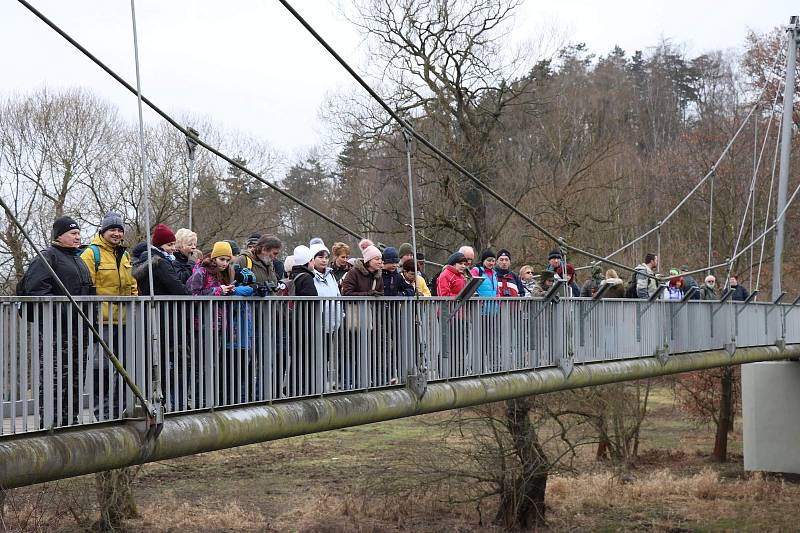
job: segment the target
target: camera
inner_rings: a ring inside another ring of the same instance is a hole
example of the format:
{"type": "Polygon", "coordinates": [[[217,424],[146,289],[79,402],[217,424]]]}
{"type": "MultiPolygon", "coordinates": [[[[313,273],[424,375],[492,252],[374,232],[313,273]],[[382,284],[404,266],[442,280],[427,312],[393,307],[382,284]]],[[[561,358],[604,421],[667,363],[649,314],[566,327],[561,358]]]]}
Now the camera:
{"type": "Polygon", "coordinates": [[[284,283],[278,282],[265,282],[263,283],[259,283],[252,285],[254,289],[257,296],[263,297],[277,294],[282,291],[286,288],[284,283]]]}

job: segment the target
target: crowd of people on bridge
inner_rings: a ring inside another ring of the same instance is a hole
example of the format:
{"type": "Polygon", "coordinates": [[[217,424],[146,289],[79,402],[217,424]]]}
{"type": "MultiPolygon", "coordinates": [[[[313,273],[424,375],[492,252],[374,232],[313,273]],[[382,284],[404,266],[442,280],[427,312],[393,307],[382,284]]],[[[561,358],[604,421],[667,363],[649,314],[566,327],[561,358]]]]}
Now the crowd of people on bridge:
{"type": "MultiPolygon", "coordinates": [[[[714,275],[706,275],[701,286],[689,272],[688,264],[669,271],[668,277],[658,278],[658,256],[649,253],[625,281],[612,268],[603,272],[599,264],[592,264],[589,277],[579,286],[575,267],[566,261],[561,249],[552,249],[541,269],[524,264],[515,270],[512,253],[507,249],[483,250],[478,257],[472,247],[466,245],[453,252],[439,271],[430,278],[426,270],[430,263],[408,243],[380,248],[367,238],[360,241],[356,252],[345,242],[336,242],[329,248],[319,237],[294,247],[291,254],[281,259],[284,245],[276,235],[252,233],[241,248],[234,240],[216,241],[208,252],[199,252],[197,233],[185,228],[176,231],[164,224],[155,225],[149,240],[129,249],[124,245],[125,223],[122,216],[110,211],[99,221],[98,230],[87,246],[82,244],[80,224],[66,215],[53,222],[51,245],[33,261],[17,285],[18,296],[64,296],[59,280],[70,295],[135,296],[152,294],[162,296],[262,297],[267,296],[303,297],[318,296],[457,297],[472,278],[482,279],[475,295],[480,298],[528,297],[542,298],[555,293],[554,284],[560,283],[571,297],[650,298],[659,290],[659,297],[669,300],[695,299],[718,300],[720,295],[714,275]]],[[[115,302],[102,303],[102,323],[108,327],[124,324],[125,307],[115,302]]],[[[78,372],[69,371],[65,363],[53,381],[78,387],[78,372]]],[[[727,287],[734,300],[746,300],[749,294],[733,274],[727,287]]],[[[94,359],[95,377],[109,370],[106,358],[97,353],[94,359]]],[[[101,392],[95,379],[95,415],[107,417],[111,414],[98,412],[101,392]]],[[[75,336],[68,333],[60,336],[63,354],[75,336]]],[[[325,332],[339,326],[342,312],[331,318],[325,332]]],[[[109,379],[103,394],[112,398],[114,381],[109,379]]],[[[74,349],[73,367],[78,368],[81,349],[74,349]]],[[[61,399],[62,418],[66,418],[66,396],[61,399]]]]}
{"type": "MultiPolygon", "coordinates": [[[[369,239],[359,241],[357,255],[345,242],[336,242],[329,249],[319,237],[294,247],[292,254],[282,259],[283,244],[277,236],[254,233],[248,237],[243,250],[233,239],[215,242],[208,253],[202,253],[197,247],[197,234],[186,228],[175,231],[164,223],[153,227],[150,250],[145,241],[128,250],[124,245],[125,225],[121,215],[111,212],[103,217],[89,245],[82,246],[79,224],[68,216],[59,217],[53,224],[51,245],[42,254],[71,295],[137,296],[150,294],[151,272],[154,295],[257,296],[457,296],[472,277],[484,279],[476,291],[479,297],[543,297],[557,281],[563,280],[572,297],[594,297],[600,290],[604,298],[650,298],[662,283],[665,287],[660,297],[669,300],[682,299],[691,288],[693,299],[718,300],[720,295],[715,276],[708,274],[700,285],[690,274],[688,265],[671,269],[659,284],[657,255],[648,253],[626,282],[612,268],[603,272],[599,264],[592,264],[589,278],[579,286],[574,265],[565,262],[561,249],[552,250],[540,272],[528,264],[513,270],[512,253],[507,249],[482,251],[477,261],[473,247],[463,246],[449,256],[441,271],[428,278],[425,257],[420,252],[415,259],[412,244],[405,243],[380,249],[369,239]]],[[[40,296],[64,294],[41,258],[35,258],[20,282],[17,295],[40,296]]],[[[747,300],[748,292],[733,273],[725,290],[733,290],[733,300],[747,300]]],[[[106,306],[104,319],[117,311],[106,306]]]]}

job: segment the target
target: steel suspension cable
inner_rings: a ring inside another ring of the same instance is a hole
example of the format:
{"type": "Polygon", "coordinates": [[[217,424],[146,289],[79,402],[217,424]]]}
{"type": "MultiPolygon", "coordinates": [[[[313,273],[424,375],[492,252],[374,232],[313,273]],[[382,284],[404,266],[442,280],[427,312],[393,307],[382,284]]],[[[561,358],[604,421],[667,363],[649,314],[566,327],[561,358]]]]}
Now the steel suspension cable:
{"type": "MultiPolygon", "coordinates": [[[[744,213],[742,219],[732,255],[736,255],[743,233],[746,222],[748,212],[752,200],[753,204],[753,213],[755,210],[754,193],[762,158],[767,145],[770,128],[775,114],[771,113],[766,127],[763,141],[757,158],[754,157],[754,169],[744,213]]],[[[727,286],[732,272],[733,263],[730,263],[727,273],[724,286],[727,286]]],[[[777,102],[779,91],[776,92],[771,109],[773,109],[777,102]]],[[[754,142],[754,156],[755,156],[756,145],[754,142]]],[[[751,256],[754,249],[751,247],[751,256]]],[[[757,119],[753,122],[757,125],[757,119]]]]}
{"type": "MultiPolygon", "coordinates": [[[[776,135],[775,150],[774,149],[773,161],[770,184],[768,194],[768,200],[764,220],[764,227],[765,233],[768,224],[774,186],[780,143],[780,135],[776,135]]],[[[761,242],[757,275],[755,289],[758,290],[760,283],[760,278],[762,269],[766,239],[764,237],[761,242]]],[[[778,122],[778,132],[780,132],[782,126],[783,118],[782,113],[778,122]]]]}
{"type": "Polygon", "coordinates": [[[605,258],[569,244],[562,238],[557,237],[511,203],[489,186],[482,182],[468,170],[445,153],[416,130],[392,108],[325,40],[292,6],[287,0],[278,0],[292,15],[318,42],[389,115],[399,126],[410,134],[429,150],[446,162],[458,172],[537,230],[543,235],[563,248],[634,273],[636,269],[611,260],[610,256],[605,258]]]}
{"type": "MultiPolygon", "coordinates": [[[[799,183],[787,201],[784,207],[778,215],[772,225],[766,228],[764,232],[754,239],[745,247],[732,257],[724,262],[713,265],[709,268],[714,269],[726,266],[733,262],[746,252],[769,233],[776,228],[778,224],[784,217],[789,208],[800,192],[800,185],[799,183]]],[[[694,274],[700,272],[706,269],[699,269],[683,274],[685,275],[694,274]]]]}
{"type": "MultiPolygon", "coordinates": [[[[360,234],[337,221],[285,190],[270,182],[237,161],[201,139],[194,137],[196,143],[213,154],[244,173],[261,182],[276,192],[326,221],[346,233],[357,239],[363,238],[360,234]]],[[[26,0],[16,0],[43,22],[134,95],[138,94],[136,90],[128,82],[100,60],[26,0]]],[[[142,94],[141,99],[145,104],[185,136],[191,136],[192,133],[142,94]]]]}
{"type": "MultiPolygon", "coordinates": [[[[722,160],[725,157],[759,105],[758,101],[768,87],[770,79],[766,81],[760,92],[757,99],[757,103],[751,107],[744,120],[727,144],[716,161],[700,181],[679,202],[667,215],[654,226],[640,235],[604,257],[604,260],[612,258],[657,231],[677,213],[680,209],[700,188],[704,183],[710,179],[713,181],[713,177],[722,160]]],[[[587,265],[579,268],[582,269],[590,268],[587,265]]],[[[777,58],[773,66],[779,62],[777,58]]]]}
{"type": "Polygon", "coordinates": [[[27,243],[34,251],[45,267],[57,286],[68,300],[71,306],[83,321],[95,340],[100,346],[105,357],[109,360],[133,394],[139,401],[150,417],[155,417],[155,411],[153,406],[144,396],[141,390],[133,380],[95,326],[91,322],[81,306],[76,301],[44,255],[38,248],[23,225],[13,213],[0,194],[0,205],[7,217],[18,229],[27,243]]]}

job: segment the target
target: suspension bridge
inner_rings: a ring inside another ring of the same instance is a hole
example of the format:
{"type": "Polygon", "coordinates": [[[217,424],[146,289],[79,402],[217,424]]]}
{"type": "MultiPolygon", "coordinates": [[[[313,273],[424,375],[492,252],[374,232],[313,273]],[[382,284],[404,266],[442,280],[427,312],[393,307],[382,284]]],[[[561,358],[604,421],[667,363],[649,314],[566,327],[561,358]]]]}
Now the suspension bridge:
{"type": "MultiPolygon", "coordinates": [[[[787,303],[781,290],[783,221],[800,188],[788,195],[795,62],[800,25],[794,16],[788,28],[783,114],[776,216],[749,244],[740,248],[742,229],[730,259],[702,269],[731,268],[735,260],[776,233],[772,298],[757,302],[757,289],[747,301],[737,303],[728,292],[717,301],[664,301],[655,294],[648,300],[562,297],[560,282],[543,298],[480,299],[466,291],[456,298],[220,298],[0,297],[0,487],[9,488],[269,440],[580,387],[585,387],[751,362],[744,374],[745,468],[800,472],[800,458],[791,446],[790,433],[800,430],[797,414],[800,346],[799,298],[787,303]],[[103,306],[117,309],[117,322],[103,321],[103,306]]],[[[454,167],[461,175],[571,254],[584,256],[629,271],[633,269],[612,259],[619,251],[658,231],[713,174],[720,160],[660,224],[606,257],[594,254],[556,237],[413,129],[359,76],[285,0],[280,2],[391,116],[406,137],[412,238],[416,249],[410,143],[413,139],[454,167]]],[[[132,86],[25,0],[17,1],[135,95],[141,108],[145,104],[197,144],[356,238],[359,234],[263,178],[196,136],[142,95],[137,56],[137,83],[132,86]]],[[[142,174],[147,192],[147,174],[142,145],[142,174]]],[[[136,50],[134,0],[130,1],[136,50]]],[[[7,218],[18,224],[2,199],[7,218]]],[[[36,246],[20,225],[30,247],[36,246]]]]}

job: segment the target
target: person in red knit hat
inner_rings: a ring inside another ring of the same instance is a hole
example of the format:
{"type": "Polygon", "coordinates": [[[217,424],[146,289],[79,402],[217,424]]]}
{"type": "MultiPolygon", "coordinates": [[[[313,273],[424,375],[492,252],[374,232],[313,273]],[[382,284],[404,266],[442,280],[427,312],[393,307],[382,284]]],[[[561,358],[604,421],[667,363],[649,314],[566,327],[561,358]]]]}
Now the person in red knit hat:
{"type": "MultiPolygon", "coordinates": [[[[174,254],[177,248],[175,232],[166,224],[158,224],[153,229],[152,240],[153,295],[185,295],[189,293],[184,283],[182,283],[174,266],[175,258],[174,254]]],[[[138,256],[138,260],[133,267],[133,274],[138,283],[140,295],[149,295],[148,254],[145,250],[138,256]]]]}

